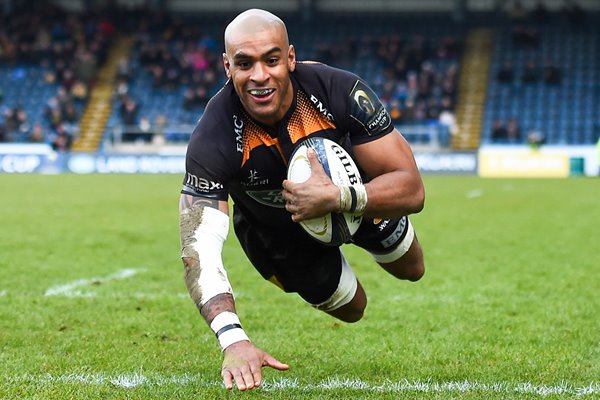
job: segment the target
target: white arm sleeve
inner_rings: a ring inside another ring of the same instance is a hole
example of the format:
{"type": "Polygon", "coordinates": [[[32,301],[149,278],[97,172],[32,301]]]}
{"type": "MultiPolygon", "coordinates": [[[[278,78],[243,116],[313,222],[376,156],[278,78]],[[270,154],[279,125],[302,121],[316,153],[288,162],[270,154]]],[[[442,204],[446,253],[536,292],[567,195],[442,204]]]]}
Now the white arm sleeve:
{"type": "Polygon", "coordinates": [[[228,215],[216,209],[208,207],[203,207],[198,224],[189,243],[183,243],[183,258],[192,255],[192,259],[197,255],[199,263],[193,270],[186,269],[186,284],[191,297],[199,307],[203,306],[207,301],[219,294],[228,293],[233,294],[232,289],[222,262],[222,249],[229,230],[229,220],[228,215]]]}

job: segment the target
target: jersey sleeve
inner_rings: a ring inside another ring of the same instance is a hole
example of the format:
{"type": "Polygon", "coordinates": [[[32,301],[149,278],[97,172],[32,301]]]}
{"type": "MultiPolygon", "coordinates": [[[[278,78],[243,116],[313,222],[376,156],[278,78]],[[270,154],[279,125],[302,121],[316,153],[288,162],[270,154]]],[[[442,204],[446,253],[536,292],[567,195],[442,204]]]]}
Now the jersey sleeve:
{"type": "Polygon", "coordinates": [[[356,75],[347,71],[332,69],[333,73],[330,79],[330,94],[338,122],[341,128],[348,131],[353,145],[365,143],[374,140],[391,132],[394,127],[388,112],[376,94],[365,81],[356,75]]]}
{"type": "Polygon", "coordinates": [[[227,201],[229,192],[228,184],[231,174],[231,166],[224,148],[218,137],[212,138],[205,124],[201,121],[194,131],[188,147],[185,164],[186,172],[183,181],[183,187],[181,193],[186,194],[220,200],[227,201]]]}
{"type": "Polygon", "coordinates": [[[374,92],[365,82],[357,77],[350,92],[347,96],[347,112],[350,118],[348,130],[353,144],[357,144],[364,143],[387,134],[394,129],[391,118],[388,112],[378,97],[374,92]]]}

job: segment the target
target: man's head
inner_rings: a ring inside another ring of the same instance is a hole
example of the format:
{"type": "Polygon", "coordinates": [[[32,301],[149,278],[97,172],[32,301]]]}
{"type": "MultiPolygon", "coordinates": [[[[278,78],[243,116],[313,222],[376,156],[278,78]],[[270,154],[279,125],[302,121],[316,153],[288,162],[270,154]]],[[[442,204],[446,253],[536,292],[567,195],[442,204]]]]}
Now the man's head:
{"type": "Polygon", "coordinates": [[[286,27],[282,20],[276,16],[266,11],[257,9],[250,9],[237,16],[227,27],[225,31],[225,53],[223,53],[223,62],[227,76],[231,81],[246,111],[256,120],[267,125],[274,125],[281,120],[291,105],[293,98],[293,91],[289,73],[295,69],[295,49],[289,42],[286,27]]]}

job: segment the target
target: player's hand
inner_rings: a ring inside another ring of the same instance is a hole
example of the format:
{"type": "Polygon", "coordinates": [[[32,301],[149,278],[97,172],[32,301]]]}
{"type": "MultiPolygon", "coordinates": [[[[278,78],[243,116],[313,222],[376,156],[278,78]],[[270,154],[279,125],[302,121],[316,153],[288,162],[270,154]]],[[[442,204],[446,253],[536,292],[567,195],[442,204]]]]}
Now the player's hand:
{"type": "Polygon", "coordinates": [[[286,364],[282,363],[267,353],[257,347],[249,341],[241,341],[233,344],[225,349],[221,375],[226,389],[231,390],[235,384],[240,391],[252,389],[261,385],[262,381],[261,368],[266,366],[283,371],[290,367],[286,364]]]}
{"type": "Polygon", "coordinates": [[[324,170],[314,150],[308,148],[307,155],[311,168],[311,176],[304,182],[298,184],[288,180],[284,180],[282,194],[286,204],[286,210],[292,214],[292,220],[296,222],[307,219],[320,217],[329,213],[338,211],[339,207],[339,189],[331,180],[324,170]]]}

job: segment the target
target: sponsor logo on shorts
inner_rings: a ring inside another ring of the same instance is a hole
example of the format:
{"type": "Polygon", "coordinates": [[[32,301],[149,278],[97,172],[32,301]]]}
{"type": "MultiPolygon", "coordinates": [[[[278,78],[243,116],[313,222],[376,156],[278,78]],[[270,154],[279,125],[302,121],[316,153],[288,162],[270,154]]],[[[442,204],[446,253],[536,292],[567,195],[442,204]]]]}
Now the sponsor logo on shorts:
{"type": "Polygon", "coordinates": [[[285,202],[282,195],[281,190],[257,190],[255,191],[246,191],[246,194],[256,201],[264,205],[277,208],[285,208],[285,202]]]}
{"type": "Polygon", "coordinates": [[[391,247],[395,245],[401,240],[404,235],[406,228],[407,222],[407,218],[403,217],[398,223],[396,227],[392,233],[386,238],[380,242],[383,247],[387,248],[391,247]]]}
{"type": "Polygon", "coordinates": [[[388,219],[383,220],[381,219],[374,219],[373,222],[376,226],[377,224],[377,228],[380,232],[384,230],[387,225],[389,224],[390,220],[388,219]]]}

